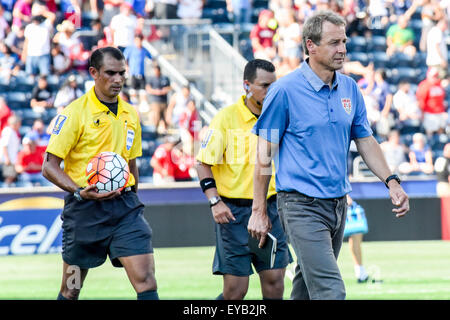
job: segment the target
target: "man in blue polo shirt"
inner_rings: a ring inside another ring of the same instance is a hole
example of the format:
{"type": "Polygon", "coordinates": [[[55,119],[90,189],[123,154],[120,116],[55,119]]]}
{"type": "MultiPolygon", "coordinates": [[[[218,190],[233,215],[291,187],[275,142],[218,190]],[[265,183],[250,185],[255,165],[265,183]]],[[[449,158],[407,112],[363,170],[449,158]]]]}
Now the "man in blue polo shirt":
{"type": "Polygon", "coordinates": [[[258,135],[257,160],[255,168],[253,206],[248,228],[251,235],[260,239],[260,244],[264,243],[266,235],[271,226],[267,217],[265,200],[271,168],[269,159],[274,158],[276,170],[277,205],[285,229],[298,259],[291,295],[291,299],[345,299],[345,287],[336,262],[342,242],[346,216],[346,194],[352,190],[347,177],[347,156],[351,140],[355,141],[359,152],[369,167],[387,185],[393,203],[396,207],[393,211],[399,218],[409,210],[409,200],[399,183],[400,179],[391,173],[378,144],[373,137],[367,118],[363,98],[355,82],[350,78],[337,72],[343,66],[346,50],[345,19],[331,11],[322,11],[309,18],[303,28],[303,47],[309,58],[296,70],[272,84],[264,101],[262,113],[252,131],[258,135]]]}
{"type": "Polygon", "coordinates": [[[146,95],[145,94],[146,81],[145,76],[145,59],[153,60],[150,52],[142,46],[143,38],[142,34],[135,34],[134,45],[126,47],[124,51],[124,55],[129,67],[129,73],[131,77],[131,86],[134,91],[132,95],[139,93],[141,97],[146,95]]]}

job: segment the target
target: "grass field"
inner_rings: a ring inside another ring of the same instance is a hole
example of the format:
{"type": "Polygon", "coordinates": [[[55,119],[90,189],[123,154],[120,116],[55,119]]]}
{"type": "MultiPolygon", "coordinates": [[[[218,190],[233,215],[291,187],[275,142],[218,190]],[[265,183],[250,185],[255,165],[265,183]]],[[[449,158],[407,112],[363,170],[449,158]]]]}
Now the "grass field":
{"type": "MultiPolygon", "coordinates": [[[[371,242],[363,243],[363,256],[366,267],[372,276],[382,279],[382,283],[357,284],[353,275],[353,267],[347,243],[344,243],[338,262],[346,285],[348,299],[424,299],[428,300],[443,299],[450,299],[450,242],[438,241],[414,241],[409,242],[371,242]]],[[[211,263],[214,251],[214,247],[191,247],[187,248],[173,248],[155,249],[156,271],[160,299],[213,299],[221,292],[222,278],[211,274],[211,263]]],[[[33,256],[0,256],[0,299],[55,299],[60,285],[62,263],[60,255],[37,255],[33,256]]],[[[114,268],[108,261],[100,267],[90,270],[79,299],[135,299],[136,295],[130,284],[123,269],[114,268]]],[[[254,275],[251,279],[247,299],[261,299],[258,277],[254,275]]],[[[286,276],[285,283],[285,298],[288,299],[291,288],[291,280],[286,276]]]]}

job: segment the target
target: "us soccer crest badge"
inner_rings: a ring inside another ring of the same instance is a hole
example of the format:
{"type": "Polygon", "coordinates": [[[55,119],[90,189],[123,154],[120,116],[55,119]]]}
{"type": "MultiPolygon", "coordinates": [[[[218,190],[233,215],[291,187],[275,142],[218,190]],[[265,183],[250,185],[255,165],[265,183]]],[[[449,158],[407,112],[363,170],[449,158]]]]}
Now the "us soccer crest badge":
{"type": "Polygon", "coordinates": [[[352,109],[351,100],[348,98],[342,98],[341,101],[343,107],[345,111],[349,114],[350,114],[352,109]]]}

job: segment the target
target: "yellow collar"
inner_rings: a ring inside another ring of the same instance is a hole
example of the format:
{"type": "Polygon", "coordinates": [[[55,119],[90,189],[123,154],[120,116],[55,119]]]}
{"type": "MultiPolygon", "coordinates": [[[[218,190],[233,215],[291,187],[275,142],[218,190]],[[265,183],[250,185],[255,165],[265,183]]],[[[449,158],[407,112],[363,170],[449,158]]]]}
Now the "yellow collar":
{"type": "Polygon", "coordinates": [[[239,109],[241,114],[242,115],[245,122],[249,122],[253,120],[257,119],[255,115],[251,112],[249,108],[246,106],[245,101],[246,96],[244,95],[242,95],[238,102],[239,109]]]}
{"type": "MultiPolygon", "coordinates": [[[[94,90],[95,86],[93,86],[88,93],[88,98],[91,103],[89,103],[89,106],[92,113],[93,114],[104,112],[108,112],[109,110],[107,106],[100,102],[100,101],[96,95],[94,90]]],[[[118,103],[117,118],[123,112],[129,113],[128,112],[127,108],[126,110],[124,103],[126,103],[118,96],[118,103]]]]}

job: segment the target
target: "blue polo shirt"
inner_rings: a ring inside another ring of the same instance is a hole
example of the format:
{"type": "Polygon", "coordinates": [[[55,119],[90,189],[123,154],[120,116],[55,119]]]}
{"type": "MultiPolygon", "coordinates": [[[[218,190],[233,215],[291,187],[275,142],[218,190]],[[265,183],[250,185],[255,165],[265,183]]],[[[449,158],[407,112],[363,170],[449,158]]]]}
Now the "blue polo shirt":
{"type": "Polygon", "coordinates": [[[273,143],[279,144],[279,151],[274,158],[276,170],[276,191],[297,191],[312,197],[323,198],[334,198],[343,196],[352,190],[347,175],[347,156],[351,140],[371,136],[372,132],[366,116],[366,110],[363,98],[355,81],[349,77],[336,72],[331,90],[312,70],[307,63],[303,62],[299,68],[287,75],[281,78],[271,85],[264,101],[262,113],[253,129],[254,133],[273,143]]]}
{"type": "Polygon", "coordinates": [[[126,47],[124,51],[124,55],[128,63],[129,67],[129,71],[131,76],[135,76],[140,75],[145,76],[145,58],[152,59],[152,57],[149,51],[143,47],[139,48],[134,45],[132,46],[126,47]]]}

